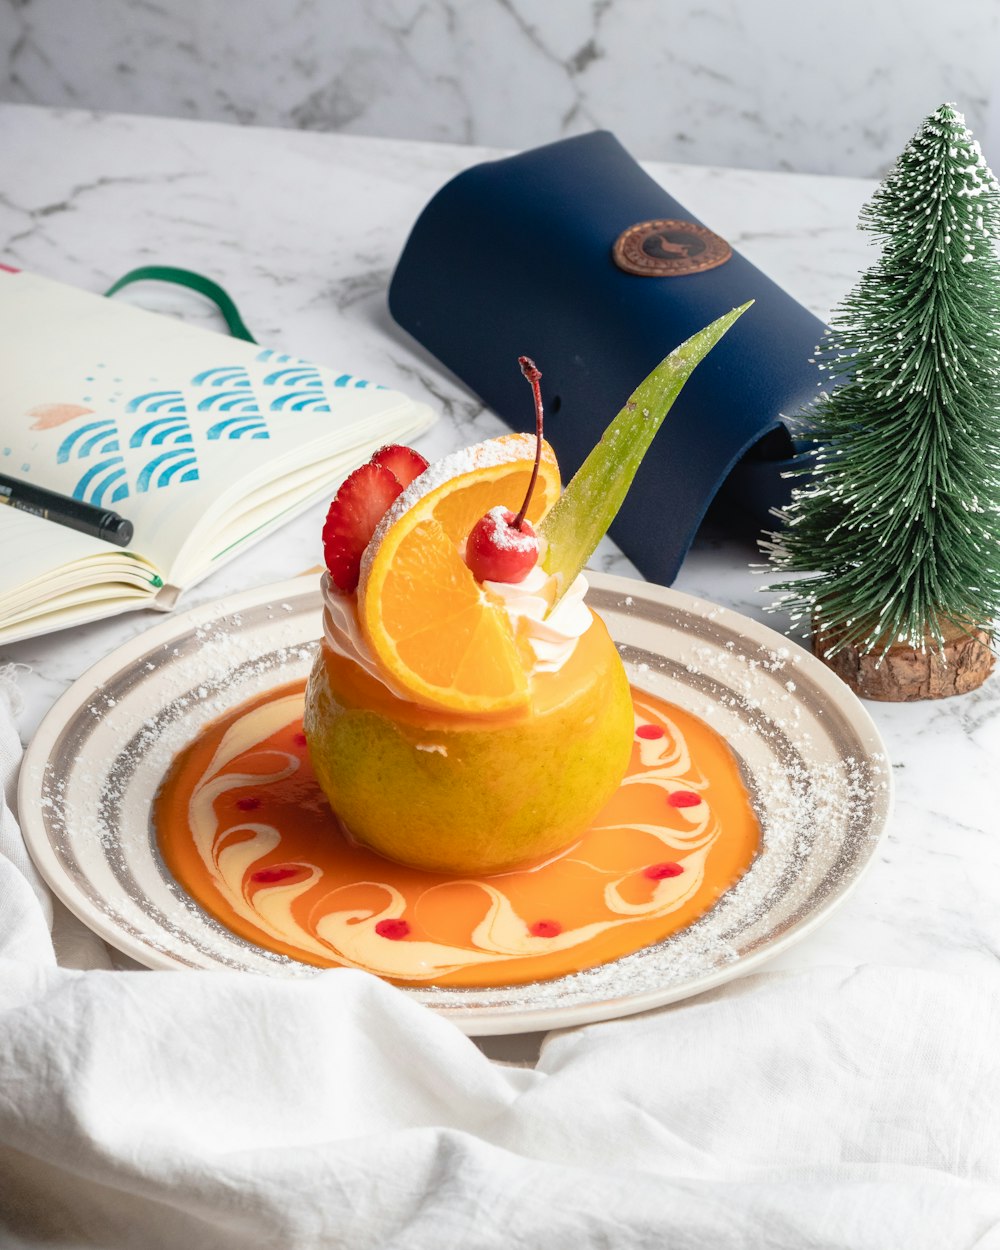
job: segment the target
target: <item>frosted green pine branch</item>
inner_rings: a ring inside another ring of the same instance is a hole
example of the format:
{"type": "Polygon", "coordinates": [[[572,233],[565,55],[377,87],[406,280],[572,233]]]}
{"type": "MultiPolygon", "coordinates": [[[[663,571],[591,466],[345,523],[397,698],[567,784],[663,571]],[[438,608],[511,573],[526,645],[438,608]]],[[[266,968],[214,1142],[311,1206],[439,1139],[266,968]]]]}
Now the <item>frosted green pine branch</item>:
{"type": "Polygon", "coordinates": [[[782,528],[764,545],[776,570],[805,576],[772,584],[783,595],[776,605],[844,644],[875,651],[900,639],[919,649],[941,644],[945,627],[985,628],[995,641],[1000,613],[1000,265],[994,249],[1000,234],[1000,189],[958,111],[945,104],[923,124],[862,212],[860,225],[881,241],[882,253],[831,318],[831,332],[817,351],[821,366],[831,375],[831,389],[807,414],[821,448],[811,481],[795,489],[782,528]]]}

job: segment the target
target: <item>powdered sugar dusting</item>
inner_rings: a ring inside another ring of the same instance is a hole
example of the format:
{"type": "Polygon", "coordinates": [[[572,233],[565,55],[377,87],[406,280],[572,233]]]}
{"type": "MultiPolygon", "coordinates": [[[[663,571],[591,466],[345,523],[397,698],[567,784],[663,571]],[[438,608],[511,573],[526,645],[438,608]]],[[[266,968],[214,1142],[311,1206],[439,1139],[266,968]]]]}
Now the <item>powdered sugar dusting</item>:
{"type": "MultiPolygon", "coordinates": [[[[563,978],[500,990],[440,989],[405,991],[452,1017],[468,1032],[518,1031],[623,1014],[700,991],[756,964],[808,929],[847,893],[870,858],[888,816],[890,796],[889,770],[876,733],[858,703],[818,661],[756,623],[670,591],[594,574],[590,603],[606,618],[636,684],[701,716],[731,744],[750,791],[764,832],[764,849],[743,879],[704,917],[685,931],[619,961],[563,978]]],[[[177,617],[128,646],[126,654],[83,682],[59,732],[39,732],[25,765],[36,775],[42,812],[26,818],[26,832],[41,840],[61,897],[114,944],[151,966],[231,967],[290,977],[316,976],[317,969],[269,953],[235,936],[204,913],[173,883],[159,859],[147,825],[150,801],[173,756],[204,724],[248,698],[307,673],[321,628],[321,600],[316,588],[299,583],[242,597],[238,604],[177,617]]]]}
{"type": "Polygon", "coordinates": [[[536,551],[538,543],[532,528],[525,523],[525,529],[519,529],[509,522],[513,519],[510,510],[502,506],[496,506],[488,511],[485,516],[489,518],[489,531],[492,542],[500,549],[527,553],[536,551]]]}
{"type": "MultiPolygon", "coordinates": [[[[381,519],[362,557],[359,595],[363,595],[366,582],[375,553],[391,527],[420,500],[458,476],[483,468],[534,460],[536,439],[532,435],[514,434],[476,444],[435,461],[400,494],[381,519]]],[[[551,462],[554,458],[551,449],[543,442],[543,456],[551,462]]]]}

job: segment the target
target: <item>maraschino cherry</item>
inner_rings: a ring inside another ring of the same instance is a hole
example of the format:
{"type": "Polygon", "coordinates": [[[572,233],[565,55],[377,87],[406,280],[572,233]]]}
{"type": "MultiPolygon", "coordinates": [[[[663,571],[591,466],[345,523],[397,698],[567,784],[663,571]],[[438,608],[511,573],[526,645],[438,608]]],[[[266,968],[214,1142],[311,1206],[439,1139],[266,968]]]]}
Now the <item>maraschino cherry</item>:
{"type": "Polygon", "coordinates": [[[539,382],[542,374],[528,356],[520,356],[518,360],[522,373],[532,387],[536,413],[536,447],[534,465],[523,503],[517,515],[504,507],[495,507],[478,521],[468,536],[464,561],[478,581],[516,583],[524,580],[537,562],[539,551],[538,539],[526,516],[538,475],[541,455],[543,424],[543,409],[539,382]]]}

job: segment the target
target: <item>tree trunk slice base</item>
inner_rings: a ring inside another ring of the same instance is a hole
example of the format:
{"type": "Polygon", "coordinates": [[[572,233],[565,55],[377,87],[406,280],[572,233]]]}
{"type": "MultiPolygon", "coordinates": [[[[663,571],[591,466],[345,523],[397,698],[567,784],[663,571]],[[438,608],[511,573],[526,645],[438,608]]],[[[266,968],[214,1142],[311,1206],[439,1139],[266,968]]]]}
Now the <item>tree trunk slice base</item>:
{"type": "Polygon", "coordinates": [[[919,651],[905,644],[895,644],[887,650],[862,654],[858,647],[848,644],[829,658],[822,653],[836,642],[836,635],[818,633],[813,636],[813,652],[860,697],[871,700],[901,702],[942,698],[970,692],[983,684],[993,669],[995,657],[988,644],[988,636],[984,630],[970,634],[946,633],[943,651],[929,645],[927,651],[919,651]]]}

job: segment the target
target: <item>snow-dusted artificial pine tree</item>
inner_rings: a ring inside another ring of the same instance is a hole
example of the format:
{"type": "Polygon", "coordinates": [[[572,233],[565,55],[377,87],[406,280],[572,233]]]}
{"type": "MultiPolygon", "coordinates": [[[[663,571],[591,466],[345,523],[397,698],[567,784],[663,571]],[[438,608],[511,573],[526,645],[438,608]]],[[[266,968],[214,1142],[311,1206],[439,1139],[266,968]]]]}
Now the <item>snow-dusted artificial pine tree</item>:
{"type": "MultiPolygon", "coordinates": [[[[808,575],[771,586],[785,593],[778,604],[799,619],[811,617],[815,647],[834,667],[837,654],[848,650],[855,668],[867,656],[869,672],[880,667],[893,645],[946,669],[979,664],[979,680],[957,679],[965,690],[985,679],[993,659],[984,643],[997,641],[1000,612],[1000,264],[994,247],[1000,236],[1000,188],[958,110],[946,103],[924,122],[861,214],[860,226],[881,242],[882,254],[831,318],[831,331],[818,350],[832,383],[808,413],[820,448],[812,481],[794,491],[783,528],[766,546],[777,570],[808,575]]],[[[917,688],[909,693],[870,692],[872,697],[908,698],[955,691],[931,688],[913,668],[917,688]]],[[[875,684],[896,681],[887,670],[875,684]]]]}

